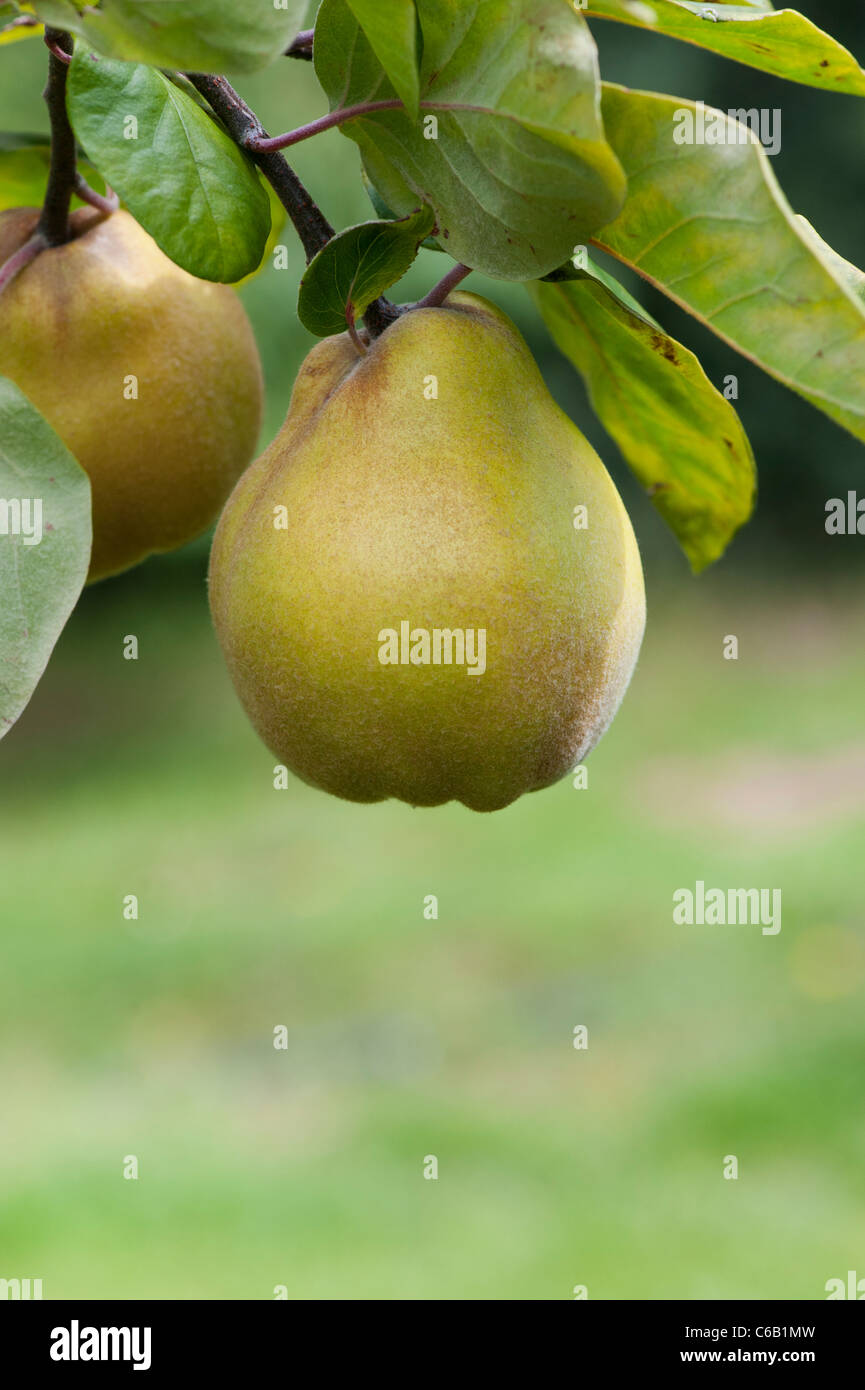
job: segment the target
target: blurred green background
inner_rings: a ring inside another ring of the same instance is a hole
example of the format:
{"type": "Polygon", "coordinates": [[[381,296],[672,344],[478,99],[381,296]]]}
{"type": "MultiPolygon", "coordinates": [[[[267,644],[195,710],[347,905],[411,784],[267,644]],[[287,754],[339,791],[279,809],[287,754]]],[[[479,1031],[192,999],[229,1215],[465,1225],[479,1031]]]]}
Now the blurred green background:
{"type": "MultiPolygon", "coordinates": [[[[494,815],[347,805],[298,784],[273,791],[273,759],[249,728],[231,688],[207,617],[205,540],[87,592],[30,707],[0,749],[0,1278],[43,1278],[45,1298],[268,1298],[283,1284],[292,1298],[568,1299],[578,1283],[594,1298],[823,1298],[826,1280],[865,1269],[865,931],[862,918],[865,632],[861,538],[826,538],[824,502],[865,480],[862,447],[652,293],[637,290],[650,312],[700,354],[713,381],[735,370],[761,476],[759,512],[720,564],[697,581],[589,412],[579,380],[548,343],[520,287],[470,282],[518,319],[557,397],[601,449],[631,509],[646,563],[650,621],[640,665],[617,722],[590,761],[588,790],[564,782],[494,815]],[[695,884],[782,888],[783,929],[674,926],[671,894],[695,884]],[[125,634],[139,636],[140,660],[121,659],[125,634]],[[724,635],[739,636],[740,660],[722,660],[724,635]],[[139,895],[140,920],[124,922],[122,900],[139,895]],[[138,1156],[139,1181],[123,1180],[124,1156],[138,1156]],[[423,1180],[424,1156],[438,1157],[439,1181],[423,1180]],[[423,918],[424,895],[438,895],[438,921],[423,918]],[[588,1051],[571,1046],[576,1025],[589,1027],[588,1051]],[[739,1180],[721,1177],[728,1154],[739,1157],[739,1180]]],[[[844,256],[863,265],[865,104],[778,83],[680,44],[597,23],[605,76],[726,106],[781,106],[785,144],[774,166],[791,201],[844,256]]],[[[266,362],[269,438],[281,423],[296,370],[311,342],[293,313],[302,260],[287,228],[292,270],[268,273],[243,292],[266,362]]],[[[295,150],[294,163],[337,227],[368,218],[353,144],[335,131],[295,150]]],[[[288,61],[240,87],[274,132],[324,111],[310,68],[288,61]]],[[[0,128],[42,129],[43,51],[29,42],[0,52],[0,128]]],[[[800,7],[865,58],[865,24],[839,1],[800,7]]],[[[395,298],[413,299],[442,273],[444,259],[425,252],[395,298]]]]}

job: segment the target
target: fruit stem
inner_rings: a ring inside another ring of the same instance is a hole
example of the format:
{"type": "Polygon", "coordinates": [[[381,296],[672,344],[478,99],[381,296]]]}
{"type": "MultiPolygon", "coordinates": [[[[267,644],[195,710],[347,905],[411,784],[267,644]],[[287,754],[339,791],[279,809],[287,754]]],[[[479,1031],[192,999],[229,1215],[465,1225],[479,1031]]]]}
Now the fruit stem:
{"type": "Polygon", "coordinates": [[[404,313],[405,309],[394,304],[385,297],[381,296],[369,306],[362,319],[372,341],[376,339],[404,313]]]}
{"type": "Polygon", "coordinates": [[[45,199],[37,230],[46,245],[50,247],[65,244],[69,238],[69,211],[76,180],[76,142],[68,117],[66,106],[67,63],[57,56],[58,50],[68,58],[73,48],[70,34],[46,26],[44,39],[50,50],[48,79],[43,95],[48,107],[51,126],[51,155],[49,175],[45,199]]]}
{"type": "Polygon", "coordinates": [[[441,306],[447,298],[450,292],[454,289],[472,272],[471,268],[459,262],[434,286],[424,298],[416,303],[414,308],[429,308],[441,306]]]}
{"type": "Polygon", "coordinates": [[[31,262],[46,248],[47,244],[43,236],[36,231],[0,268],[0,294],[20,271],[31,262]]]}

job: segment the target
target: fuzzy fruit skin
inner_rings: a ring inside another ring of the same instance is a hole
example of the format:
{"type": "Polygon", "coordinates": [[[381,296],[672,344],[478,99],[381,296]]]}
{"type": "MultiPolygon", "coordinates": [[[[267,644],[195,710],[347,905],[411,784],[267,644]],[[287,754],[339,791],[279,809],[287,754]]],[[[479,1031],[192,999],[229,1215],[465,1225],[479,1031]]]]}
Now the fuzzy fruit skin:
{"type": "Polygon", "coordinates": [[[306,782],[351,801],[372,802],[395,796],[417,807],[458,799],[475,810],[495,810],[562,777],[593,748],[615,715],[638,656],[645,623],[645,595],[637,543],[616,487],[589,443],[551,399],[525,341],[504,314],[484,300],[460,292],[439,308],[412,310],[388,329],[361,359],[347,336],[326,339],[312,350],[299,373],[285,425],[270,447],[240,480],[219,523],[211,557],[210,590],[214,622],[238,693],[254,725],[274,754],[306,782]],[[471,677],[465,665],[381,665],[378,634],[404,620],[416,628],[487,629],[487,672],[471,677]],[[574,530],[574,507],[588,506],[589,529],[574,530]],[[274,507],[287,507],[287,529],[274,528],[274,507]],[[438,400],[424,399],[430,376],[438,379],[438,400]]]}
{"type": "MultiPolygon", "coordinates": [[[[94,542],[88,582],[119,573],[155,553],[176,548],[208,528],[254,452],[260,428],[263,394],[260,361],[248,318],[233,289],[196,279],[170,261],[130,215],[120,210],[108,216],[88,208],[72,214],[73,240],[43,252],[0,293],[0,373],[12,379],[46,417],[91,478],[94,542]],[[124,399],[125,378],[138,378],[138,400],[124,399]]],[[[30,237],[38,219],[38,210],[22,208],[0,213],[0,265],[30,237]]]]}

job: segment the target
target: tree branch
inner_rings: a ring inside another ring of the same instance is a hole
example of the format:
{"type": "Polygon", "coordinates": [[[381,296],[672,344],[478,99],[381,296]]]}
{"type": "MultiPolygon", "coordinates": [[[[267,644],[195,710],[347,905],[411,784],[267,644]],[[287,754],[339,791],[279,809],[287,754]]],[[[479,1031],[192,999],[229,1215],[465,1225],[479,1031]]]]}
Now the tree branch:
{"type": "Polygon", "coordinates": [[[43,94],[49,112],[51,127],[51,159],[46,195],[37,231],[48,246],[63,245],[69,238],[69,211],[76,178],[76,143],[66,110],[67,63],[57,56],[57,50],[68,58],[72,50],[72,39],[66,32],[46,27],[44,40],[50,49],[48,81],[43,94]]]}
{"type": "MultiPolygon", "coordinates": [[[[269,139],[259,119],[224,77],[190,72],[186,77],[207,101],[228,132],[242,150],[246,151],[271,185],[285,208],[301,240],[308,262],[333,238],[336,232],[279,150],[263,148],[261,142],[269,139]]],[[[400,316],[400,309],[383,297],[371,304],[363,318],[372,339],[378,336],[400,316]]]]}
{"type": "Polygon", "coordinates": [[[382,296],[370,304],[363,317],[363,321],[372,339],[377,338],[407,310],[382,296]]]}
{"type": "Polygon", "coordinates": [[[248,152],[264,176],[274,189],[292,221],[303,245],[308,261],[334,236],[334,230],[286,161],[278,152],[258,151],[254,141],[268,138],[259,120],[224,77],[189,72],[188,79],[208,102],[231,136],[240,147],[248,152]]]}

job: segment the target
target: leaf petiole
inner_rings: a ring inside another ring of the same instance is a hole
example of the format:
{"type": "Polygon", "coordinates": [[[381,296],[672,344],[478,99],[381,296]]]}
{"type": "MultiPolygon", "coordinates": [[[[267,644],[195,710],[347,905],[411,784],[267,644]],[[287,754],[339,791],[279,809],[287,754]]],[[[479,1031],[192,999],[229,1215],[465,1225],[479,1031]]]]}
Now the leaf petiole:
{"type": "Polygon", "coordinates": [[[268,153],[285,149],[330,129],[362,116],[383,110],[403,108],[404,104],[399,98],[362,103],[352,107],[338,109],[290,132],[273,137],[267,137],[250,131],[244,142],[244,147],[252,153],[268,153]]]}
{"type": "Polygon", "coordinates": [[[438,307],[442,305],[452,291],[472,272],[471,267],[458,263],[430,290],[427,295],[414,306],[417,309],[438,307]]]}

